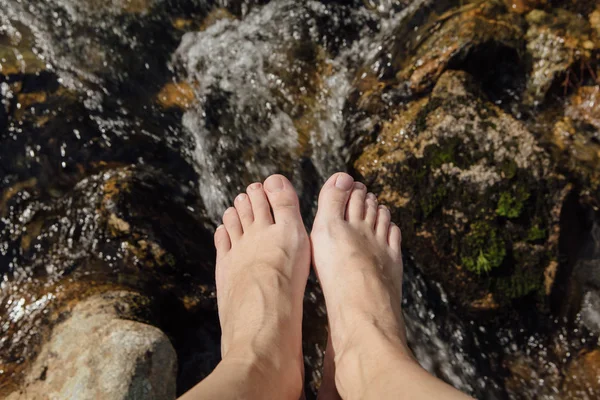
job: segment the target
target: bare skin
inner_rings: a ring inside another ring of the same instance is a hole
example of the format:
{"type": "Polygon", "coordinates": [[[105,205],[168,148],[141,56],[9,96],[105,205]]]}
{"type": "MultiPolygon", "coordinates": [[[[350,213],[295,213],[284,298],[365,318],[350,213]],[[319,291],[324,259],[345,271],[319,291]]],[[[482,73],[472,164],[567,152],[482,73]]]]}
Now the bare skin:
{"type": "Polygon", "coordinates": [[[412,355],[406,341],[405,330],[401,307],[402,283],[401,231],[392,221],[387,207],[377,205],[377,198],[361,183],[355,182],[351,176],[343,173],[333,175],[324,185],[319,197],[319,207],[311,235],[314,266],[322,286],[329,318],[330,336],[325,365],[324,383],[319,394],[319,398],[337,398],[338,394],[345,399],[441,399],[468,399],[469,397],[431,375],[421,368],[412,355]]]}
{"type": "Polygon", "coordinates": [[[338,173],[330,178],[321,191],[318,211],[310,241],[301,219],[297,195],[290,182],[282,175],[273,175],[263,183],[250,184],[246,194],[240,194],[223,216],[223,223],[214,234],[217,253],[216,279],[218,307],[222,331],[222,361],[209,376],[184,395],[181,399],[298,399],[302,397],[303,371],[301,341],[302,301],[310,266],[312,241],[313,262],[322,285],[329,316],[330,334],[320,398],[372,399],[464,399],[468,397],[430,375],[418,365],[407,346],[401,308],[402,288],[402,266],[399,228],[390,222],[390,214],[362,184],[354,182],[348,174],[338,173]]]}
{"type": "Polygon", "coordinates": [[[298,399],[302,396],[303,376],[303,364],[301,343],[302,301],[310,267],[310,246],[308,236],[300,215],[298,199],[295,190],[287,179],[279,174],[268,178],[263,185],[256,183],[249,186],[246,194],[241,194],[234,200],[235,208],[228,209],[223,216],[223,225],[215,232],[215,243],[217,250],[216,281],[218,306],[222,332],[222,360],[213,373],[183,396],[182,399],[298,399]]]}

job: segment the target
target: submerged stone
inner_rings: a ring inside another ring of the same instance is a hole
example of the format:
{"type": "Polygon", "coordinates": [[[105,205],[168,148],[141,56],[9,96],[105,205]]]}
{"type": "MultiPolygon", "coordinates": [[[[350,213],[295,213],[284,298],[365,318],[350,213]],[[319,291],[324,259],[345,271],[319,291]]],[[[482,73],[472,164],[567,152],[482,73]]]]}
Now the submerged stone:
{"type": "Polygon", "coordinates": [[[33,36],[28,28],[21,24],[16,23],[15,26],[9,25],[7,30],[5,27],[0,27],[0,76],[5,76],[27,74],[37,74],[47,69],[46,62],[37,54],[33,51],[32,46],[33,36]]]}

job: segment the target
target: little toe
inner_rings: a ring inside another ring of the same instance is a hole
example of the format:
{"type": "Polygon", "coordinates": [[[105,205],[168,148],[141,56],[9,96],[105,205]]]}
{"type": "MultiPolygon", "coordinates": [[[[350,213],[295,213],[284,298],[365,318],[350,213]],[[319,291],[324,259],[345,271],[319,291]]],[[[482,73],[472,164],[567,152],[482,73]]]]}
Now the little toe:
{"type": "Polygon", "coordinates": [[[377,237],[381,239],[386,243],[387,243],[389,227],[391,220],[391,216],[390,212],[386,206],[380,205],[378,208],[376,224],[376,228],[375,229],[377,237]]]}
{"type": "Polygon", "coordinates": [[[237,211],[234,207],[229,207],[225,212],[223,216],[223,223],[231,240],[232,244],[237,240],[243,235],[243,230],[239,215],[237,211]]]}
{"type": "Polygon", "coordinates": [[[249,185],[247,189],[247,193],[250,198],[254,215],[254,220],[256,223],[267,224],[273,224],[273,218],[271,212],[271,208],[263,187],[262,183],[254,183],[249,185]]]}
{"type": "Polygon", "coordinates": [[[248,229],[254,221],[254,217],[251,202],[248,195],[243,192],[236,197],[234,201],[234,205],[236,209],[238,214],[244,231],[248,229]]]}
{"type": "Polygon", "coordinates": [[[217,261],[224,257],[231,248],[231,242],[229,236],[226,229],[224,225],[220,225],[216,230],[214,235],[214,239],[215,245],[217,252],[217,261]]]}
{"type": "Polygon", "coordinates": [[[388,243],[391,249],[395,252],[400,252],[401,248],[401,231],[399,227],[395,224],[391,222],[389,229],[388,239],[388,243]]]}
{"type": "Polygon", "coordinates": [[[374,229],[376,221],[377,215],[377,207],[378,203],[375,195],[371,193],[368,193],[365,202],[365,223],[372,229],[374,229]]]}
{"type": "Polygon", "coordinates": [[[351,222],[358,221],[362,221],[364,217],[365,211],[365,201],[367,193],[365,185],[359,182],[355,182],[350,197],[346,211],[346,219],[351,222]]]}
{"type": "Polygon", "coordinates": [[[354,181],[352,177],[345,173],[336,173],[330,177],[321,190],[318,203],[318,213],[331,218],[335,218],[344,219],[346,212],[347,205],[350,194],[354,186],[354,181]]]}
{"type": "Polygon", "coordinates": [[[276,224],[289,224],[298,223],[302,224],[302,219],[300,214],[298,197],[295,190],[289,180],[285,177],[281,175],[272,175],[265,180],[264,185],[265,192],[273,212],[274,220],[276,224]]]}

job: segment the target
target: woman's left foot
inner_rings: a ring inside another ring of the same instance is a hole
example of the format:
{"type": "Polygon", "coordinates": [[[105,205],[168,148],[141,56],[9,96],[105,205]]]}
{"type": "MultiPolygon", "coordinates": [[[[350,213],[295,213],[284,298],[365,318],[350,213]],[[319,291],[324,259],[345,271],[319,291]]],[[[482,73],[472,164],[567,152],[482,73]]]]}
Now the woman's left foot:
{"type": "Polygon", "coordinates": [[[274,386],[257,388],[264,395],[270,391],[286,390],[275,395],[280,398],[299,398],[302,392],[303,376],[302,341],[301,334],[303,297],[310,267],[310,242],[300,214],[298,197],[289,180],[280,175],[272,175],[263,184],[255,183],[249,186],[246,193],[240,194],[235,200],[234,205],[224,213],[223,223],[214,234],[217,251],[216,280],[218,305],[222,331],[222,356],[225,361],[256,365],[265,378],[265,384],[274,386]]]}

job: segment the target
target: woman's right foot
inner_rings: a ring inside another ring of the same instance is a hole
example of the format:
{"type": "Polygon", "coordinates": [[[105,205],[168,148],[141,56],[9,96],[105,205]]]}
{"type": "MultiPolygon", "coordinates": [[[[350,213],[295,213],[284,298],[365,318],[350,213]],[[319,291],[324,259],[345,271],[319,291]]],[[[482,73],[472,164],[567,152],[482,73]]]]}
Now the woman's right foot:
{"type": "Polygon", "coordinates": [[[357,383],[361,378],[371,380],[370,373],[375,371],[392,349],[394,354],[401,354],[407,362],[414,362],[407,345],[401,308],[402,294],[402,279],[401,236],[400,229],[392,223],[389,210],[383,206],[378,206],[376,198],[362,183],[355,182],[350,175],[339,173],[332,176],[325,184],[320,194],[318,210],[311,235],[314,265],[324,292],[329,319],[331,338],[329,352],[335,354],[334,362],[336,367],[335,378],[337,389],[345,399],[345,393],[359,394],[346,383],[357,383]],[[371,355],[361,362],[367,362],[362,371],[356,370],[356,360],[363,355],[371,355]],[[344,374],[351,375],[344,380],[344,374]],[[369,357],[373,365],[368,365],[369,357]]]}
{"type": "Polygon", "coordinates": [[[403,270],[401,254],[401,233],[399,228],[391,222],[391,215],[386,207],[378,205],[376,197],[361,183],[355,182],[349,174],[336,173],[326,182],[320,194],[317,214],[311,235],[313,251],[313,263],[322,286],[328,312],[330,336],[325,362],[326,366],[322,389],[319,394],[321,398],[336,398],[335,388],[344,399],[361,398],[409,398],[413,399],[440,398],[462,399],[467,397],[430,375],[419,366],[408,347],[401,307],[403,270]]]}

